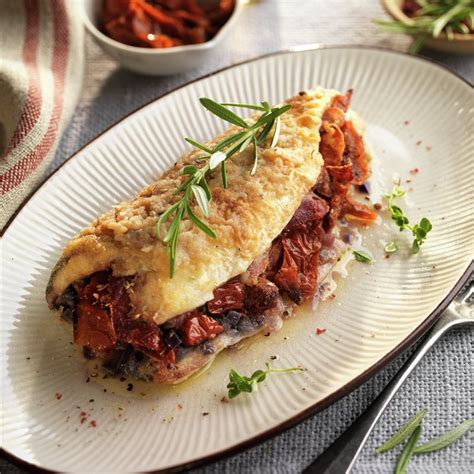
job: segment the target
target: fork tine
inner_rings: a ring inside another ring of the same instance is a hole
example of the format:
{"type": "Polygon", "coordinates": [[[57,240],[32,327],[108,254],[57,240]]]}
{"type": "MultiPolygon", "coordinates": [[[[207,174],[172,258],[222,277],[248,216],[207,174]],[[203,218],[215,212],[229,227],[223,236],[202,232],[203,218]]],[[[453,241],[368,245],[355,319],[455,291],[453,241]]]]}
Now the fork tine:
{"type": "Polygon", "coordinates": [[[458,304],[466,305],[471,307],[474,303],[474,279],[469,282],[469,283],[465,291],[462,291],[457,295],[455,299],[458,304]]]}

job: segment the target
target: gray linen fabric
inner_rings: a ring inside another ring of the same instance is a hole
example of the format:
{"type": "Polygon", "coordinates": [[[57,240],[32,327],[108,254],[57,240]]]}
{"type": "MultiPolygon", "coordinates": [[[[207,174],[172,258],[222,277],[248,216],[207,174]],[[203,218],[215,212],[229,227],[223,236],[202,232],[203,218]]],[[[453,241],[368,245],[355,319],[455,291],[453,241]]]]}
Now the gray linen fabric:
{"type": "MultiPolygon", "coordinates": [[[[251,2],[245,9],[237,25],[211,59],[197,70],[187,74],[161,78],[142,77],[123,70],[111,60],[88,38],[86,42],[86,66],[83,95],[75,114],[61,141],[48,175],[80,147],[130,111],[171,89],[209,72],[258,55],[303,44],[356,44],[380,46],[405,51],[409,43],[407,37],[378,33],[371,20],[387,16],[377,0],[261,0],[251,2]]],[[[429,409],[429,415],[425,423],[424,440],[443,431],[473,415],[473,371],[474,335],[470,329],[456,329],[445,336],[425,358],[383,415],[354,469],[354,473],[380,474],[393,472],[397,451],[376,456],[373,449],[389,436],[405,420],[422,408],[429,409]]],[[[408,357],[410,350],[354,392],[300,425],[254,448],[228,459],[193,472],[202,474],[227,473],[298,473],[330,444],[370,403],[408,357]]],[[[474,472],[474,433],[470,433],[455,445],[443,451],[415,458],[411,464],[409,472],[424,474],[465,473],[474,472]]],[[[450,67],[470,82],[474,82],[474,57],[457,57],[428,52],[426,55],[450,67]]],[[[0,472],[5,473],[25,472],[4,461],[0,461],[0,472]]]]}

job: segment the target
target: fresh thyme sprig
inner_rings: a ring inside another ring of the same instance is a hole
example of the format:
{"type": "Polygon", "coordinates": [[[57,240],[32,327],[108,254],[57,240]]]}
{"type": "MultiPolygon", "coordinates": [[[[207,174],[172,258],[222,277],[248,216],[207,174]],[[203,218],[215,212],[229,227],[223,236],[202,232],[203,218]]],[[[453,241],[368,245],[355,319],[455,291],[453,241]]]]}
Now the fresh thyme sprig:
{"type": "Polygon", "coordinates": [[[399,228],[401,232],[407,230],[411,231],[414,237],[411,250],[413,254],[417,254],[419,251],[421,246],[426,239],[429,232],[432,228],[432,224],[428,219],[424,217],[421,219],[419,224],[410,225],[408,220],[401,208],[393,204],[393,202],[396,198],[401,197],[405,194],[404,190],[397,185],[392,191],[392,192],[385,195],[388,202],[388,209],[391,215],[392,220],[394,221],[399,228]]]}
{"type": "Polygon", "coordinates": [[[228,397],[231,399],[236,397],[242,393],[245,392],[249,393],[258,391],[258,383],[263,382],[269,373],[286,373],[298,371],[302,371],[304,369],[300,368],[274,369],[266,362],[265,365],[265,370],[257,370],[249,377],[240,375],[233,368],[229,373],[229,382],[227,386],[228,390],[228,397]]]}
{"type": "Polygon", "coordinates": [[[280,116],[291,108],[290,104],[272,108],[267,102],[263,102],[259,105],[232,103],[220,104],[209,98],[201,98],[199,103],[209,111],[220,118],[243,129],[228,136],[211,148],[189,137],[185,138],[186,141],[204,153],[198,160],[207,163],[203,166],[185,165],[180,173],[188,177],[176,190],[174,195],[182,195],[180,199],[163,213],[157,222],[156,229],[157,236],[162,239],[166,246],[169,257],[169,273],[171,279],[174,273],[178,240],[181,221],[187,218],[202,231],[212,238],[216,238],[215,232],[200,218],[196,214],[191,207],[194,200],[205,218],[209,217],[209,204],[213,198],[208,185],[207,178],[208,173],[220,166],[221,177],[224,189],[228,187],[228,179],[226,169],[226,162],[230,157],[252,145],[253,149],[253,165],[250,171],[250,175],[254,175],[257,169],[259,149],[272,130],[273,132],[270,147],[274,147],[278,142],[280,130],[280,116]],[[262,115],[252,125],[227,108],[231,106],[260,111],[262,115]],[[172,220],[165,237],[161,237],[161,225],[172,216],[172,220]]]}
{"type": "Polygon", "coordinates": [[[418,0],[420,8],[413,17],[410,17],[410,22],[396,21],[376,20],[374,21],[388,31],[399,33],[407,33],[417,36],[409,50],[410,54],[416,54],[422,47],[427,37],[432,36],[437,39],[443,31],[447,34],[448,39],[453,39],[453,33],[468,34],[474,29],[474,3],[470,0],[438,0],[434,1],[418,0]]]}

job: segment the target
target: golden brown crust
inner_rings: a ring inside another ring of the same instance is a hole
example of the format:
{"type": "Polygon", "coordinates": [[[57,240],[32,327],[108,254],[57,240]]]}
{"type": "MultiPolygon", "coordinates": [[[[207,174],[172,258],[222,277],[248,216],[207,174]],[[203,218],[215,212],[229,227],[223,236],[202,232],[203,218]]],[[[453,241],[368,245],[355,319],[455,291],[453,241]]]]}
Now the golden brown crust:
{"type": "MultiPolygon", "coordinates": [[[[231,278],[245,271],[254,259],[264,252],[290,219],[306,193],[317,180],[323,162],[318,150],[320,138],[319,131],[322,114],[338,91],[317,89],[290,99],[293,108],[282,116],[280,138],[277,147],[262,149],[258,169],[254,176],[249,175],[253,159],[249,149],[232,157],[227,166],[229,189],[222,188],[219,172],[209,179],[209,184],[213,195],[208,222],[218,236],[214,241],[185,219],[181,227],[174,279],[169,279],[168,260],[163,243],[154,236],[157,219],[177,198],[172,193],[183,180],[180,171],[185,163],[195,163],[201,152],[194,151],[184,156],[154,184],[148,186],[132,200],[122,203],[96,219],[66,246],[62,257],[51,277],[47,292],[48,303],[53,306],[56,299],[70,284],[97,271],[111,267],[115,276],[137,275],[130,295],[134,313],[160,324],[177,315],[201,305],[210,299],[215,288],[231,278]]],[[[218,138],[236,131],[234,126],[218,138]]],[[[162,230],[166,233],[167,223],[162,230]]]]}

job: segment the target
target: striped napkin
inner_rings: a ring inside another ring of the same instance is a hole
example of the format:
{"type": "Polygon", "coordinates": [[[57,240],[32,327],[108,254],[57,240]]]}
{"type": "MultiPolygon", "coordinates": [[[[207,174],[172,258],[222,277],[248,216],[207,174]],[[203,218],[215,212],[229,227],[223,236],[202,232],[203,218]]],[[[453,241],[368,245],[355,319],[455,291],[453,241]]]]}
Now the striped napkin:
{"type": "Polygon", "coordinates": [[[3,228],[20,204],[39,182],[52,158],[62,130],[70,117],[79,97],[83,72],[83,29],[80,10],[81,2],[76,0],[0,0],[0,228],[3,228]]]}

